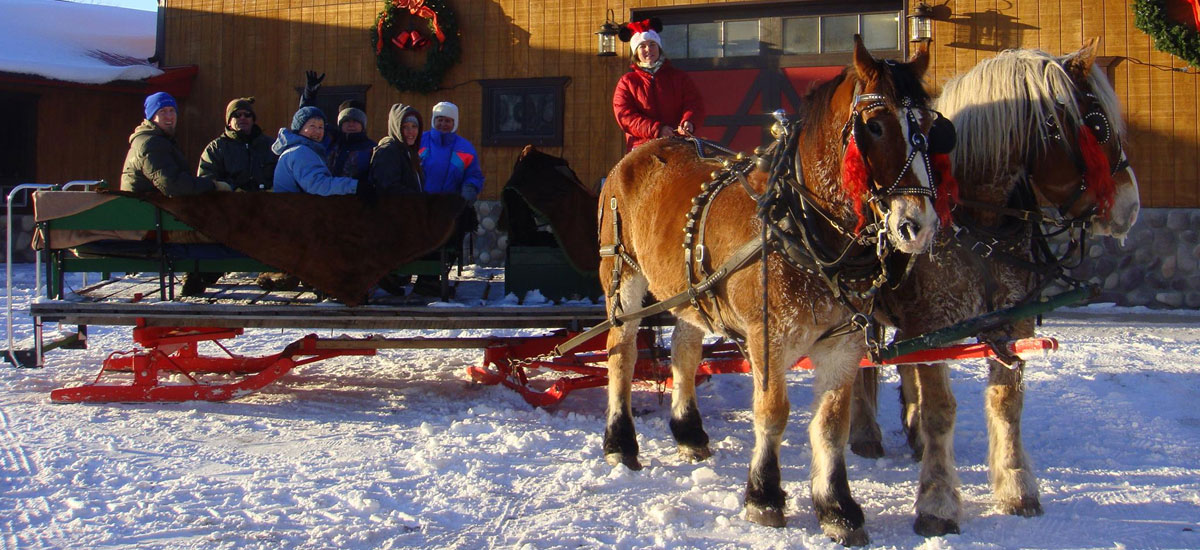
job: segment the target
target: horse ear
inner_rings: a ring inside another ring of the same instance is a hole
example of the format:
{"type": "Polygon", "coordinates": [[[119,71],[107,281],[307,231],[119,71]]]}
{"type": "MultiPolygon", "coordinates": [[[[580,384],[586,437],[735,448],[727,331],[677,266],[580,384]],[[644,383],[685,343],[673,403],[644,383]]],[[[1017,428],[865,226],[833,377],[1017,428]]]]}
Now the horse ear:
{"type": "Polygon", "coordinates": [[[918,42],[915,50],[910,57],[908,62],[917,78],[921,80],[928,68],[930,59],[927,41],[918,42]]]}
{"type": "Polygon", "coordinates": [[[1099,39],[1094,37],[1085,42],[1081,49],[1066,56],[1063,61],[1063,65],[1069,73],[1073,77],[1082,81],[1086,81],[1096,57],[1097,53],[1099,39]]]}
{"type": "Polygon", "coordinates": [[[854,38],[855,43],[854,58],[854,65],[860,80],[867,81],[877,80],[879,71],[877,63],[865,46],[860,35],[855,33],[854,38]]]}

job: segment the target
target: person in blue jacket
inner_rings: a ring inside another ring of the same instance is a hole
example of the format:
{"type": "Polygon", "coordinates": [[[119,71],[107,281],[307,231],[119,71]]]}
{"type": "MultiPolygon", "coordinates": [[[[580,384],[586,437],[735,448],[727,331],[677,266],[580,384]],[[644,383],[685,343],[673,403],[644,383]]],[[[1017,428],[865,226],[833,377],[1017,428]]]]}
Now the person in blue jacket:
{"type": "MultiPolygon", "coordinates": [[[[432,128],[421,136],[419,154],[425,177],[422,192],[431,194],[448,193],[461,195],[468,202],[456,221],[456,230],[450,241],[455,246],[461,245],[464,236],[477,228],[478,222],[474,204],[483,187],[484,179],[476,149],[468,140],[457,134],[459,111],[455,104],[447,102],[439,102],[432,108],[432,128]]],[[[434,295],[439,291],[437,277],[419,276],[412,291],[417,294],[434,295]]]]}
{"type": "Polygon", "coordinates": [[[320,109],[311,106],[300,108],[294,115],[290,129],[281,128],[271,150],[280,157],[274,175],[274,192],[301,192],[318,195],[366,194],[368,184],[361,185],[355,178],[333,176],[326,162],[325,149],[321,142],[325,132],[325,118],[320,109]]]}
{"type": "Polygon", "coordinates": [[[476,150],[469,141],[456,133],[459,120],[459,110],[455,104],[447,102],[439,102],[432,108],[432,128],[422,135],[419,153],[426,178],[423,191],[427,193],[448,193],[461,194],[472,206],[483,187],[484,178],[476,150]]]}

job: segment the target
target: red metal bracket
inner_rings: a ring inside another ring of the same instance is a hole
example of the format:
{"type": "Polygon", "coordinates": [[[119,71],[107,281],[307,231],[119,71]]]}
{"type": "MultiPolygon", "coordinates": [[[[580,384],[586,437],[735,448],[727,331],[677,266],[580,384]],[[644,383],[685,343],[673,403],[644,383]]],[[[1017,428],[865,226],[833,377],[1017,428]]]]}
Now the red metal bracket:
{"type": "Polygon", "coordinates": [[[247,357],[234,354],[217,341],[241,335],[244,330],[206,327],[152,327],[138,326],[133,331],[133,340],[143,348],[125,352],[113,352],[103,363],[100,372],[93,383],[81,386],[57,389],[51,392],[51,401],[58,403],[97,402],[178,402],[192,400],[223,401],[247,395],[256,391],[276,380],[294,367],[337,356],[352,355],[375,355],[375,348],[321,349],[317,335],[308,335],[290,344],[280,353],[263,357],[247,357]],[[100,380],[108,372],[132,372],[133,380],[123,385],[101,384],[100,380]],[[197,345],[206,341],[214,344],[226,354],[225,358],[200,355],[197,345]],[[216,374],[243,376],[240,380],[229,382],[226,378],[214,383],[205,383],[195,375],[216,374]],[[187,383],[163,383],[162,374],[180,374],[187,378],[187,383]]]}
{"type": "MultiPolygon", "coordinates": [[[[552,349],[579,333],[560,331],[550,335],[527,338],[502,339],[485,349],[483,365],[468,367],[467,372],[475,382],[491,385],[501,384],[515,391],[534,407],[545,407],[560,403],[571,391],[607,385],[607,370],[606,333],[600,334],[563,356],[551,356],[552,349]],[[539,368],[572,373],[581,376],[564,376],[548,382],[530,381],[531,371],[539,368]]],[[[642,328],[638,336],[639,355],[634,371],[634,381],[655,382],[671,387],[669,352],[656,346],[652,329],[642,328]]],[[[957,345],[914,352],[882,362],[886,365],[941,362],[983,358],[999,358],[994,348],[987,343],[957,345]]],[[[705,346],[704,358],[697,370],[697,383],[717,374],[750,373],[751,367],[732,343],[705,346]]],[[[1054,338],[1041,337],[1016,340],[1005,345],[1010,356],[1024,356],[1057,351],[1058,343],[1054,338]]],[[[802,357],[792,368],[811,369],[812,365],[808,357],[802,357]]],[[[864,358],[859,366],[865,367],[880,366],[864,358]]]]}

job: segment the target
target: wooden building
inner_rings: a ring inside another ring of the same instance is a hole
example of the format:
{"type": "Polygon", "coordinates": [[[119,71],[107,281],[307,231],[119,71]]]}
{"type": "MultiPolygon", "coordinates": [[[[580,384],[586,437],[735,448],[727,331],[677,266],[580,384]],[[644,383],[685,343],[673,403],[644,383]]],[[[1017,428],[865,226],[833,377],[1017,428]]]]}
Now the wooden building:
{"type": "MultiPolygon", "coordinates": [[[[433,93],[401,92],[390,86],[377,69],[372,38],[384,3],[377,0],[164,0],[163,64],[199,66],[192,96],[182,104],[181,144],[195,163],[204,144],[221,132],[225,102],[235,97],[256,95],[260,126],[272,134],[291,119],[306,69],[325,73],[326,99],[360,96],[367,102],[368,133],[377,139],[385,133],[387,108],[396,101],[415,105],[427,116],[433,104],[447,99],[461,108],[460,132],[478,147],[487,182],[483,198],[496,198],[521,147],[521,123],[514,134],[503,129],[506,94],[524,106],[531,95],[561,91],[561,100],[550,100],[545,121],[554,129],[538,138],[544,151],[567,158],[585,182],[597,183],[623,154],[621,135],[612,115],[611,96],[617,79],[628,69],[629,48],[619,41],[617,57],[597,57],[596,33],[611,11],[617,22],[657,15],[664,20],[668,56],[694,73],[710,103],[704,134],[744,148],[761,140],[766,112],[778,107],[791,110],[810,84],[849,61],[848,34],[861,29],[880,55],[900,57],[908,54],[905,17],[917,7],[908,1],[860,1],[718,2],[698,0],[443,0],[435,5],[451,10],[461,37],[462,55],[433,93]]],[[[1033,47],[1060,54],[1077,49],[1089,37],[1099,37],[1102,60],[1123,103],[1132,138],[1129,155],[1138,174],[1144,207],[1200,207],[1200,134],[1197,74],[1168,70],[1186,66],[1181,60],[1153,49],[1150,38],[1135,28],[1129,2],[1121,0],[1014,2],[946,0],[933,6],[932,81],[937,84],[1004,48],[1033,47]]],[[[418,68],[427,54],[417,52],[403,58],[418,68]]]]}

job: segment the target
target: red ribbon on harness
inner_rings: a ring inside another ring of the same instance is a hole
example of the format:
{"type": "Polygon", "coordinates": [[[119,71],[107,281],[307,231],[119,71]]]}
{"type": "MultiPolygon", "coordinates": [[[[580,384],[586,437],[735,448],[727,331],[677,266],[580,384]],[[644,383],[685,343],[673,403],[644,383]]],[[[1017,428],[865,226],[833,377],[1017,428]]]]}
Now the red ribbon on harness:
{"type": "Polygon", "coordinates": [[[1098,213],[1102,216],[1106,216],[1111,208],[1115,197],[1116,189],[1116,183],[1112,176],[1108,158],[1091,129],[1085,125],[1080,125],[1077,140],[1086,171],[1084,178],[1087,188],[1093,195],[1099,206],[1098,213]]]}
{"type": "Polygon", "coordinates": [[[846,146],[842,167],[842,181],[843,189],[852,201],[858,220],[854,233],[858,234],[865,224],[865,218],[863,210],[863,196],[869,192],[867,184],[869,173],[852,133],[846,146]]]}
{"type": "Polygon", "coordinates": [[[938,195],[935,205],[935,209],[942,227],[948,227],[951,220],[951,207],[958,202],[959,194],[959,185],[952,172],[952,166],[948,154],[932,154],[931,162],[938,191],[938,195]]]}

